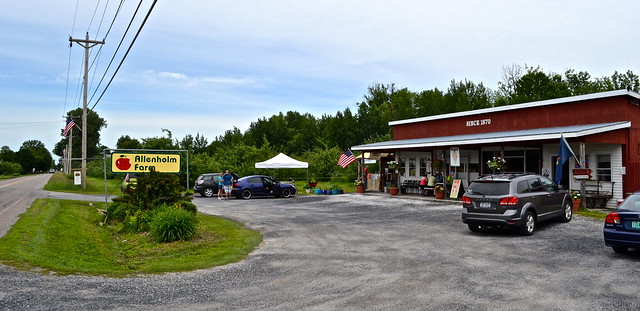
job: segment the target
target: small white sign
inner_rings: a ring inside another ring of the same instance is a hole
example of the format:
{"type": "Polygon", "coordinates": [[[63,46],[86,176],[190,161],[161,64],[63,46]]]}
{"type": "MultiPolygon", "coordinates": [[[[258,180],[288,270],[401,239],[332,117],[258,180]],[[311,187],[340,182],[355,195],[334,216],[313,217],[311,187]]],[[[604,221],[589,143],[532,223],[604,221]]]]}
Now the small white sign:
{"type": "Polygon", "coordinates": [[[82,181],[81,183],[81,171],[74,171],[74,185],[81,185],[82,181]]]}

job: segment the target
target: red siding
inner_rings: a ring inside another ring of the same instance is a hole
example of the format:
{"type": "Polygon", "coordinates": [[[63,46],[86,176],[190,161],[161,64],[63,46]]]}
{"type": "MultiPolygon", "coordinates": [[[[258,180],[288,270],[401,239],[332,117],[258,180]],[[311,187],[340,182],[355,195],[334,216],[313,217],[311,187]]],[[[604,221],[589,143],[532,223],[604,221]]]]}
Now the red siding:
{"type": "Polygon", "coordinates": [[[561,104],[557,104],[497,112],[486,114],[475,114],[467,116],[427,121],[417,123],[396,125],[393,128],[394,140],[457,135],[483,132],[493,132],[550,127],[623,121],[632,121],[632,125],[640,124],[640,108],[631,102],[627,96],[613,97],[561,104]],[[483,125],[467,126],[467,122],[478,120],[480,124],[483,120],[491,120],[483,125]]]}

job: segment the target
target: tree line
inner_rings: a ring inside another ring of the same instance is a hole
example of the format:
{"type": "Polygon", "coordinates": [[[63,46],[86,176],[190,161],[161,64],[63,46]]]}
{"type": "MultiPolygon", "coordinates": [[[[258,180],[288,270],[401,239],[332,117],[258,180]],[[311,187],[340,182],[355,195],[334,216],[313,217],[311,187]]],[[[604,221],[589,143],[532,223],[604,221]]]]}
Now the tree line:
{"type": "MultiPolygon", "coordinates": [[[[551,72],[546,73],[539,67],[513,65],[502,68],[502,77],[497,90],[491,90],[482,83],[477,84],[466,79],[460,81],[452,80],[445,92],[436,88],[417,92],[391,84],[375,83],[368,88],[363,100],[355,104],[357,110],[353,111],[348,107],[334,115],[327,114],[317,117],[310,114],[291,111],[255,120],[244,132],[236,126],[210,141],[200,133],[186,135],[181,139],[174,138],[169,129],[162,129],[163,136],[136,139],[128,135],[121,136],[116,143],[117,149],[138,149],[189,150],[191,175],[193,179],[203,172],[219,172],[227,168],[241,175],[273,172],[255,169],[253,163],[266,160],[282,152],[299,160],[309,162],[309,174],[315,178],[330,178],[340,176],[351,178],[356,177],[356,165],[343,169],[336,164],[341,153],[351,146],[369,143],[391,140],[392,130],[388,123],[392,121],[486,108],[622,89],[637,91],[640,85],[639,77],[631,71],[624,73],[615,72],[610,76],[595,78],[585,71],[566,70],[563,74],[551,72]]],[[[99,131],[106,126],[106,121],[98,116],[96,112],[90,110],[88,118],[88,158],[100,157],[102,149],[107,148],[101,145],[99,131]]],[[[54,154],[61,156],[68,142],[66,136],[54,148],[54,154]]],[[[80,139],[73,139],[73,156],[80,158],[80,139]]],[[[303,170],[292,170],[287,173],[299,178],[307,173],[303,170]]],[[[81,115],[77,110],[69,111],[69,115],[81,115]]]]}

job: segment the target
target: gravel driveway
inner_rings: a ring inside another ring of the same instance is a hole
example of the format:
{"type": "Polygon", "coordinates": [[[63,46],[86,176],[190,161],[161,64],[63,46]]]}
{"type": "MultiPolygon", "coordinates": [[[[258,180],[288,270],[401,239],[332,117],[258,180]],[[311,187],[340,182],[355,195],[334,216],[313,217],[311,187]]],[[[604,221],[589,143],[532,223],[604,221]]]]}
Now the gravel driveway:
{"type": "Polygon", "coordinates": [[[264,242],[245,261],[221,267],[190,272],[128,278],[43,275],[17,271],[0,265],[0,309],[29,310],[61,309],[68,310],[157,310],[363,310],[602,310],[637,310],[640,306],[637,287],[640,281],[639,252],[619,256],[603,245],[600,222],[578,217],[568,224],[556,223],[541,225],[535,235],[526,238],[508,230],[472,234],[460,220],[460,205],[426,200],[420,197],[409,198],[367,193],[330,196],[300,196],[287,199],[261,199],[224,201],[196,196],[194,200],[200,211],[240,221],[264,234],[264,242]]]}

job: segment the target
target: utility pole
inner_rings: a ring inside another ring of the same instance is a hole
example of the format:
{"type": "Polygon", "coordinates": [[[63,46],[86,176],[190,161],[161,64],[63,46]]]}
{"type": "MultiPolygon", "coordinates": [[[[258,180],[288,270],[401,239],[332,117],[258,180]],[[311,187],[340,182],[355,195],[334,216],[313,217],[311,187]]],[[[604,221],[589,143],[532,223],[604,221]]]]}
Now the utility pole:
{"type": "Polygon", "coordinates": [[[104,41],[89,40],[89,36],[87,31],[85,40],[79,39],[74,39],[69,36],[70,46],[74,42],[85,48],[85,54],[84,61],[85,69],[84,67],[83,88],[83,100],[82,123],[82,154],[81,158],[82,162],[81,169],[81,180],[82,190],[86,190],[86,179],[87,137],[87,104],[88,82],[89,51],[90,48],[95,46],[98,44],[104,44],[104,41]]]}

